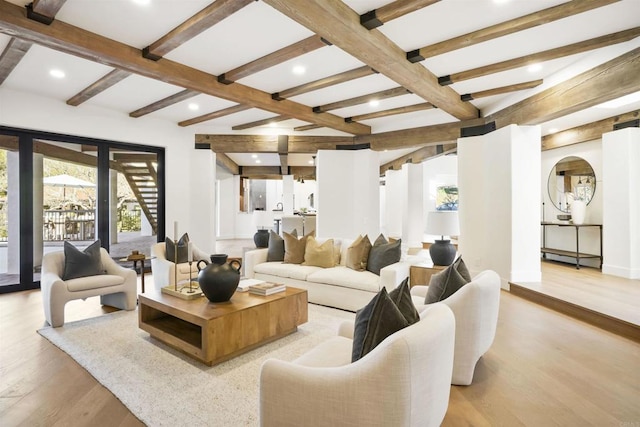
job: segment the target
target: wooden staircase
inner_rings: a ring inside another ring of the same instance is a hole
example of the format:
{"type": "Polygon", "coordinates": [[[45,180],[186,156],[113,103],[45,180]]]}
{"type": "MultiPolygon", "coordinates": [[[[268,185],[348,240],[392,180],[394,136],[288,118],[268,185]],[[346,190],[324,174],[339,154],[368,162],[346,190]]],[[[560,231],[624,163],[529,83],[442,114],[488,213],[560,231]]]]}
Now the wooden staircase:
{"type": "Polygon", "coordinates": [[[153,230],[155,235],[157,232],[157,214],[158,200],[157,173],[153,164],[157,161],[156,154],[151,154],[114,153],[113,159],[116,164],[117,170],[123,174],[153,230]]]}

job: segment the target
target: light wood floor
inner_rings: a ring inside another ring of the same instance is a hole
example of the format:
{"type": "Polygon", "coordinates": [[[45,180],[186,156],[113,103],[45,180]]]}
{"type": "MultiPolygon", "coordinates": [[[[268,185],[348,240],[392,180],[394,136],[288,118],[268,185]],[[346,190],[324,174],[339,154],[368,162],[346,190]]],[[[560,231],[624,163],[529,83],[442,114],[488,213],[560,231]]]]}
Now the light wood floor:
{"type": "MultiPolygon", "coordinates": [[[[537,305],[503,291],[496,339],[491,349],[478,363],[473,385],[465,387],[452,386],[449,409],[443,426],[638,426],[640,420],[640,344],[537,305]]],[[[115,397],[68,356],[35,332],[44,325],[40,291],[26,291],[19,293],[0,295],[0,425],[5,426],[136,426],[141,424],[115,397]]],[[[105,312],[97,297],[82,301],[73,301],[67,304],[65,320],[70,321],[99,315],[105,312]]],[[[148,285],[153,278],[147,274],[148,285]]]]}

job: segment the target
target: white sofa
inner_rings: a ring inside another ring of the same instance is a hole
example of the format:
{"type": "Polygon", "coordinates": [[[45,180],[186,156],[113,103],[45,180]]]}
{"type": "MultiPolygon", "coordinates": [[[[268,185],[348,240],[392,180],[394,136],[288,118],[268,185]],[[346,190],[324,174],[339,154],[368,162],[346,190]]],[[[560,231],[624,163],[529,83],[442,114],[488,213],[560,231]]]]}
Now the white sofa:
{"type": "MultiPolygon", "coordinates": [[[[452,385],[468,385],[472,383],[475,367],[480,357],[488,351],[494,339],[497,326],[500,298],[500,277],[496,272],[489,270],[484,270],[452,295],[440,302],[450,307],[454,314],[456,321],[455,352],[452,385]]],[[[419,313],[431,306],[424,304],[428,286],[414,286],[411,290],[413,300],[419,313]]]]}
{"type": "MultiPolygon", "coordinates": [[[[267,262],[267,249],[256,249],[245,253],[243,265],[245,270],[245,277],[280,283],[307,290],[309,302],[352,311],[356,311],[365,306],[384,286],[389,292],[399,285],[403,280],[409,276],[410,261],[401,261],[388,266],[381,269],[379,276],[369,271],[356,271],[345,266],[347,248],[354,242],[348,239],[333,239],[341,248],[340,264],[334,267],[326,268],[296,264],[286,264],[282,262],[267,262]]],[[[321,242],[327,239],[317,239],[321,242]]]]}
{"type": "Polygon", "coordinates": [[[292,362],[270,359],[262,365],[260,377],[260,425],[264,427],[291,427],[300,425],[318,427],[362,426],[427,427],[440,425],[448,409],[453,360],[455,321],[451,311],[445,304],[434,304],[421,313],[421,320],[393,334],[356,362],[351,363],[352,340],[343,336],[334,337],[324,342],[292,362]]]}

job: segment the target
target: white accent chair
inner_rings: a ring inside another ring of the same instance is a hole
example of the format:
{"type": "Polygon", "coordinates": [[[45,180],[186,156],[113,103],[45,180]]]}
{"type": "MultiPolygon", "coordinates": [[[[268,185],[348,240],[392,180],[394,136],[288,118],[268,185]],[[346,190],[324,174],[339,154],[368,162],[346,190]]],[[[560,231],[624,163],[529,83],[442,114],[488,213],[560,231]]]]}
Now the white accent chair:
{"type": "Polygon", "coordinates": [[[67,280],[62,280],[65,264],[65,256],[63,251],[50,252],[44,255],[42,264],[41,277],[41,288],[46,321],[53,327],[61,327],[64,323],[64,311],[65,305],[68,301],[96,296],[100,296],[101,304],[132,311],[136,308],[137,292],[137,275],[135,271],[120,266],[112,259],[104,248],[100,248],[100,255],[103,268],[107,274],[83,277],[67,280]]]}
{"type": "MultiPolygon", "coordinates": [[[[455,351],[452,384],[457,385],[468,385],[472,384],[475,367],[478,361],[490,348],[494,340],[497,326],[500,300],[500,276],[492,270],[485,270],[476,276],[469,282],[449,297],[440,302],[450,307],[454,314],[456,320],[455,351]]],[[[411,292],[416,309],[420,312],[432,305],[425,305],[424,302],[429,286],[413,286],[411,292]]]]}
{"type": "MultiPolygon", "coordinates": [[[[155,288],[159,290],[164,287],[169,285],[174,286],[176,277],[174,271],[176,265],[174,261],[166,259],[166,254],[165,241],[152,245],[151,250],[151,267],[155,288]]],[[[198,274],[197,261],[203,259],[210,262],[210,255],[193,245],[192,244],[193,260],[191,267],[191,278],[196,281],[198,274]]],[[[178,283],[184,280],[188,280],[190,267],[188,262],[177,264],[177,279],[178,283]]]]}
{"type": "MultiPolygon", "coordinates": [[[[451,310],[443,304],[435,304],[421,314],[422,320],[393,334],[356,362],[351,363],[352,340],[344,336],[337,336],[324,342],[292,362],[270,359],[262,365],[260,377],[260,425],[264,427],[311,426],[315,427],[360,426],[428,427],[440,425],[448,408],[453,360],[455,321],[451,310]]],[[[347,327],[340,329],[348,332],[354,323],[348,322],[347,327]]]]}

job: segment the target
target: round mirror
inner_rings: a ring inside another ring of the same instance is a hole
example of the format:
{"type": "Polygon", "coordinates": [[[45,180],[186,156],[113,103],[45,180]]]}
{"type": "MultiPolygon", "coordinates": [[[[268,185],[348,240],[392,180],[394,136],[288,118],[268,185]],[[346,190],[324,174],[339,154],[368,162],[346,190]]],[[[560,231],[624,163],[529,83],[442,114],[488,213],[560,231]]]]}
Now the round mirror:
{"type": "Polygon", "coordinates": [[[574,156],[564,158],[557,162],[551,171],[548,180],[548,190],[550,199],[554,206],[563,212],[569,212],[572,200],[583,200],[588,204],[592,199],[595,192],[596,182],[594,170],[588,162],[581,158],[574,156]]]}

